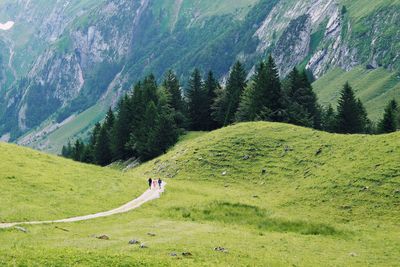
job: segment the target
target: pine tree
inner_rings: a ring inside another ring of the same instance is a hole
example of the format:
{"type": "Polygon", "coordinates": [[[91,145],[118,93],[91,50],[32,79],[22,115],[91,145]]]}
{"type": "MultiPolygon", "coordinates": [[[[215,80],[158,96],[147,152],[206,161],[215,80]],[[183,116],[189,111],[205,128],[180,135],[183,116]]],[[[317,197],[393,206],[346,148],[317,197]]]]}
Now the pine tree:
{"type": "Polygon", "coordinates": [[[84,144],[80,141],[82,140],[77,139],[72,150],[72,159],[76,161],[81,161],[84,150],[84,144]]]}
{"type": "Polygon", "coordinates": [[[213,112],[213,108],[214,102],[217,97],[217,93],[219,92],[221,88],[218,82],[214,77],[213,71],[209,71],[206,81],[204,83],[204,89],[206,93],[207,100],[206,106],[205,125],[206,130],[212,130],[216,129],[222,125],[214,119],[213,112]]]}
{"type": "Polygon", "coordinates": [[[158,144],[157,149],[153,155],[158,156],[160,152],[162,153],[166,152],[169,147],[173,145],[177,142],[180,131],[177,126],[174,119],[174,115],[175,111],[170,105],[169,94],[165,89],[161,88],[158,93],[159,93],[159,103],[157,109],[158,115],[156,119],[157,138],[158,144]]]}
{"type": "Polygon", "coordinates": [[[330,104],[324,111],[323,109],[322,122],[322,130],[329,132],[335,132],[336,126],[336,114],[332,106],[330,104]]]}
{"type": "Polygon", "coordinates": [[[255,85],[254,86],[255,93],[253,106],[256,112],[256,118],[275,121],[283,121],[287,118],[284,102],[284,97],[279,76],[278,71],[273,58],[269,56],[267,63],[260,63],[257,68],[254,80],[255,85]]]}
{"type": "Polygon", "coordinates": [[[230,124],[235,121],[235,115],[239,107],[240,99],[246,85],[246,73],[243,66],[240,62],[236,62],[230,73],[225,90],[220,90],[213,107],[214,111],[213,116],[219,124],[225,126],[230,124]]]}
{"type": "Polygon", "coordinates": [[[379,122],[378,127],[378,132],[381,133],[390,133],[395,132],[398,128],[398,120],[397,122],[398,116],[399,108],[397,103],[396,100],[391,100],[393,101],[390,101],[385,109],[385,112],[383,117],[381,121],[379,122]]]}
{"type": "Polygon", "coordinates": [[[112,152],[110,146],[110,138],[109,133],[107,127],[109,126],[105,124],[103,124],[98,135],[95,148],[94,149],[95,160],[97,164],[101,166],[105,166],[109,165],[112,161],[112,152]]]}
{"type": "Polygon", "coordinates": [[[350,83],[346,83],[343,88],[339,101],[337,112],[336,123],[337,123],[335,131],[339,133],[349,133],[347,134],[361,133],[365,132],[366,127],[365,112],[361,102],[356,99],[353,90],[349,84],[350,83]]]}
{"type": "Polygon", "coordinates": [[[154,102],[150,101],[148,104],[145,112],[143,118],[141,125],[137,129],[131,139],[132,144],[135,150],[141,158],[143,160],[147,160],[161,153],[161,149],[158,145],[158,124],[157,126],[158,119],[158,115],[157,108],[154,102]]]}
{"type": "Polygon", "coordinates": [[[305,71],[304,70],[301,74],[295,67],[291,73],[290,72],[289,78],[288,103],[288,108],[289,122],[297,125],[309,127],[313,127],[319,129],[321,128],[321,111],[318,102],[317,97],[313,90],[312,86],[305,71]]]}
{"type": "Polygon", "coordinates": [[[108,130],[106,131],[111,131],[111,130],[114,126],[115,121],[115,117],[114,113],[111,108],[112,107],[110,107],[106,115],[105,121],[104,123],[104,127],[108,130]]]}
{"type": "Polygon", "coordinates": [[[113,157],[113,161],[120,160],[125,160],[132,156],[130,151],[128,145],[127,145],[129,141],[131,129],[131,121],[130,100],[127,94],[119,103],[118,108],[118,112],[115,121],[114,128],[112,132],[111,141],[111,145],[113,157]]]}
{"type": "Polygon", "coordinates": [[[187,128],[187,121],[186,114],[185,105],[181,88],[179,80],[175,73],[171,70],[170,70],[166,73],[163,85],[167,91],[170,95],[170,103],[171,107],[175,110],[174,118],[175,122],[179,128],[187,128]]]}
{"type": "MultiPolygon", "coordinates": [[[[236,113],[235,118],[236,116],[236,121],[241,122],[247,122],[256,120],[257,115],[256,112],[254,105],[255,90],[254,83],[249,83],[246,88],[245,88],[240,100],[238,111],[236,113]]],[[[269,119],[267,114],[264,114],[264,119],[268,120],[269,119]]],[[[267,113],[270,114],[270,111],[267,113]]]]}
{"type": "Polygon", "coordinates": [[[205,119],[207,101],[206,92],[204,91],[203,80],[202,82],[200,71],[197,69],[195,69],[192,74],[189,81],[189,86],[187,92],[188,108],[190,124],[190,129],[196,131],[205,130],[205,123],[204,119],[205,119]]]}
{"type": "Polygon", "coordinates": [[[72,158],[72,153],[73,149],[70,141],[69,140],[66,146],[64,145],[62,149],[61,155],[66,158],[72,158]]]}

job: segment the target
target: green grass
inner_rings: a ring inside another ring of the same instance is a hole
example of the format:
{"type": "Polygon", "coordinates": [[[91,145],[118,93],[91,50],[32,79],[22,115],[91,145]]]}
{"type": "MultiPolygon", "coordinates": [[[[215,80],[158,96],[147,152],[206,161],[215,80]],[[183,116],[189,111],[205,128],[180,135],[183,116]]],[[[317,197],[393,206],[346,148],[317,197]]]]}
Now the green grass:
{"type": "MultiPolygon", "coordinates": [[[[349,135],[335,135],[283,124],[265,123],[247,123],[233,126],[209,133],[191,133],[165,155],[128,172],[126,176],[132,189],[143,188],[149,176],[160,177],[168,182],[167,190],[161,199],[151,202],[132,212],[84,222],[57,225],[69,231],[63,231],[53,225],[29,226],[27,234],[14,229],[0,231],[0,265],[105,266],[359,266],[397,266],[400,253],[399,227],[400,175],[400,150],[399,133],[379,136],[349,135]],[[149,249],[141,249],[127,244],[130,239],[138,239],[148,245],[149,249]],[[110,241],[97,240],[94,235],[109,234],[110,241]],[[228,253],[213,251],[218,245],[228,249],[228,253]],[[189,250],[194,256],[183,258],[179,253],[189,250]],[[170,257],[171,252],[177,252],[180,257],[170,257]],[[149,231],[155,233],[154,237],[148,236],[149,231]]],[[[29,194],[19,194],[15,187],[11,198],[18,201],[14,207],[0,201],[0,211],[8,213],[26,204],[25,198],[40,195],[42,191],[38,190],[29,194]]],[[[75,199],[76,214],[81,214],[87,204],[85,195],[75,199]]],[[[128,198],[138,194],[137,190],[127,194],[125,188],[118,194],[128,198]]],[[[47,198],[42,198],[42,208],[50,207],[47,198]]],[[[109,190],[94,193],[98,196],[109,190]]],[[[103,173],[111,171],[104,168],[103,173]]]]}
{"type": "Polygon", "coordinates": [[[369,15],[378,9],[383,7],[392,6],[400,4],[400,0],[376,0],[372,1],[358,0],[341,0],[340,2],[344,5],[345,5],[350,14],[350,16],[356,20],[360,19],[369,15]]]}
{"type": "Polygon", "coordinates": [[[35,220],[60,219],[80,214],[81,215],[110,209],[130,201],[134,195],[146,188],[135,185],[130,176],[110,169],[104,169],[94,166],[80,164],[75,162],[13,145],[0,143],[0,187],[2,191],[0,195],[0,222],[5,222],[35,220]]]}
{"type": "Polygon", "coordinates": [[[367,70],[361,67],[358,67],[348,72],[341,69],[335,69],[329,72],[321,78],[316,81],[313,85],[321,103],[326,106],[326,105],[331,104],[335,107],[340,96],[340,92],[344,84],[348,81],[356,92],[356,95],[363,101],[371,119],[377,122],[383,115],[385,107],[390,100],[394,98],[400,101],[400,79],[397,73],[388,71],[382,68],[371,70],[367,70]]]}

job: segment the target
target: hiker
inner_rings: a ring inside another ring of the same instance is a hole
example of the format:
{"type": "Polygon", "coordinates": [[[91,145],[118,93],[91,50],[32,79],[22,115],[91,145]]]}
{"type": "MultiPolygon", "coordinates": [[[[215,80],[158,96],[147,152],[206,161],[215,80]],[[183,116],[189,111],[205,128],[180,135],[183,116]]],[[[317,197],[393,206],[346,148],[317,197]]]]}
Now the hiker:
{"type": "Polygon", "coordinates": [[[151,189],[153,181],[152,178],[150,178],[148,179],[149,187],[151,189]]]}
{"type": "Polygon", "coordinates": [[[159,189],[161,189],[162,183],[162,182],[161,178],[158,179],[159,189]]]}
{"type": "Polygon", "coordinates": [[[156,189],[156,182],[157,184],[156,180],[153,180],[153,188],[156,189]]]}

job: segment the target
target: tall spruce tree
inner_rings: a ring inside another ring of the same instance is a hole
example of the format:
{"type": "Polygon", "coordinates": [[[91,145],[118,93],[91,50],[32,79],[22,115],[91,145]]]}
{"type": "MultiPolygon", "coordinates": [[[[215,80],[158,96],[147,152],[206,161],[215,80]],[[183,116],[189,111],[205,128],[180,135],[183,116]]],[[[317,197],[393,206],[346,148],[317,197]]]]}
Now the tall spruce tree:
{"type": "Polygon", "coordinates": [[[170,106],[175,110],[174,114],[174,118],[176,125],[180,128],[187,128],[187,121],[185,105],[182,92],[180,83],[178,78],[172,70],[168,70],[166,74],[163,84],[164,87],[170,95],[170,106]]]}
{"type": "Polygon", "coordinates": [[[329,132],[335,132],[336,128],[336,114],[331,104],[325,109],[323,110],[322,119],[322,130],[329,132]]]}
{"type": "Polygon", "coordinates": [[[205,130],[206,109],[207,105],[207,97],[206,93],[204,89],[203,83],[199,69],[195,69],[192,74],[189,81],[189,85],[187,91],[188,110],[190,123],[190,129],[196,131],[205,130]]]}
{"type": "Polygon", "coordinates": [[[354,92],[349,83],[346,83],[342,89],[337,110],[336,124],[337,123],[335,131],[339,133],[346,133],[351,134],[360,133],[364,133],[366,129],[365,109],[363,108],[362,103],[355,98],[354,92]]]}
{"type": "Polygon", "coordinates": [[[110,145],[110,140],[109,129],[107,129],[108,125],[107,124],[103,124],[97,137],[96,144],[94,149],[95,163],[101,166],[105,166],[109,165],[112,161],[112,153],[110,145]]]}
{"type": "Polygon", "coordinates": [[[221,125],[225,126],[230,124],[235,121],[235,115],[239,107],[240,99],[246,86],[246,73],[242,64],[238,61],[236,62],[231,71],[229,76],[225,90],[220,90],[215,102],[213,106],[213,116],[216,121],[221,125]]]}
{"type": "Polygon", "coordinates": [[[321,109],[318,104],[317,96],[314,92],[306,71],[300,73],[295,67],[289,75],[289,89],[287,94],[288,98],[288,110],[289,122],[298,125],[302,126],[313,127],[319,129],[321,128],[321,109]]]}
{"type": "Polygon", "coordinates": [[[255,85],[254,86],[254,103],[253,103],[256,114],[256,118],[260,119],[276,121],[283,121],[287,118],[284,102],[284,95],[282,89],[278,71],[276,66],[274,60],[270,54],[267,63],[260,63],[257,68],[254,80],[255,85]]]}
{"type": "Polygon", "coordinates": [[[204,83],[204,89],[206,93],[206,99],[207,103],[206,104],[205,125],[206,130],[212,130],[216,129],[222,125],[219,122],[214,119],[213,112],[214,112],[213,108],[214,102],[217,97],[218,92],[222,89],[221,88],[217,80],[216,80],[212,71],[209,71],[207,77],[207,78],[204,83]]]}
{"type": "MultiPolygon", "coordinates": [[[[238,109],[235,116],[237,122],[247,122],[256,120],[257,112],[256,112],[254,104],[255,92],[254,82],[250,82],[246,87],[241,97],[238,109]]],[[[268,115],[271,112],[267,112],[268,115]]],[[[266,118],[263,119],[267,119],[267,116],[266,118]]]]}
{"type": "Polygon", "coordinates": [[[378,132],[381,133],[391,133],[397,131],[398,127],[399,127],[397,119],[398,119],[399,108],[397,103],[394,99],[390,101],[385,109],[385,112],[383,117],[381,121],[379,122],[378,127],[378,132]]]}
{"type": "Polygon", "coordinates": [[[113,153],[113,160],[125,160],[132,156],[130,152],[131,152],[127,144],[128,144],[130,136],[131,128],[131,120],[130,99],[126,94],[119,103],[118,106],[118,112],[115,121],[114,128],[112,132],[111,141],[112,155],[113,153]]]}

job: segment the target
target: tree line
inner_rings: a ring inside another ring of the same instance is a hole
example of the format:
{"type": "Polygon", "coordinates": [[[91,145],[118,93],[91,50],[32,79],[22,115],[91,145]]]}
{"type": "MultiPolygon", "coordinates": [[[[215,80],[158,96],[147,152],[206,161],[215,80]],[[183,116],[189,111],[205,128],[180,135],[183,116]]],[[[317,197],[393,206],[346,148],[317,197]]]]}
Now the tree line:
{"type": "Polygon", "coordinates": [[[360,133],[386,133],[396,131],[400,125],[400,109],[396,101],[392,100],[387,107],[383,118],[376,126],[370,121],[363,103],[355,97],[354,91],[348,83],[344,84],[336,110],[330,105],[325,108],[318,104],[317,96],[313,90],[309,76],[305,70],[301,71],[295,68],[284,81],[280,79],[278,70],[273,58],[269,56],[267,60],[259,63],[250,79],[242,63],[236,61],[223,88],[210,70],[204,78],[197,68],[191,74],[184,94],[178,76],[171,70],[167,72],[162,83],[158,85],[155,77],[151,74],[135,85],[133,91],[125,95],[119,102],[115,111],[110,109],[102,123],[97,123],[90,135],[88,142],[77,140],[74,144],[68,143],[62,150],[62,156],[83,162],[105,166],[115,161],[139,158],[144,161],[159,156],[176,143],[180,135],[186,131],[209,131],[238,122],[261,121],[283,122],[330,132],[351,134],[360,133]]]}

